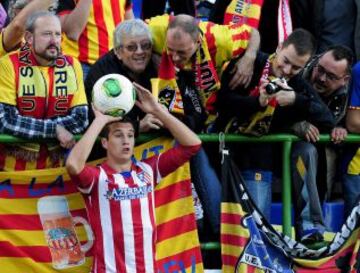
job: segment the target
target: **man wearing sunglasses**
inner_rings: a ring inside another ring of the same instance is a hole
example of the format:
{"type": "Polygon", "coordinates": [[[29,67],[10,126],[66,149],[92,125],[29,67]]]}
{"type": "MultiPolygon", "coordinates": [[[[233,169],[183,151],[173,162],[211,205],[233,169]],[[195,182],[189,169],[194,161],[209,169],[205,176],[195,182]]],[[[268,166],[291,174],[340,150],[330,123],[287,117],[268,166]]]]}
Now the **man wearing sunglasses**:
{"type": "MultiPolygon", "coordinates": [[[[320,242],[324,240],[322,234],[325,229],[324,220],[322,214],[320,199],[323,199],[325,192],[318,191],[317,186],[317,180],[324,186],[318,189],[325,189],[328,184],[327,192],[330,193],[332,182],[334,180],[336,172],[335,162],[338,149],[337,145],[318,146],[314,144],[319,140],[320,130],[314,125],[307,121],[297,122],[293,127],[294,133],[305,140],[294,143],[292,153],[292,178],[295,196],[301,197],[295,200],[296,216],[296,229],[302,242],[312,245],[322,246],[320,242]],[[323,183],[320,181],[327,181],[323,183]]],[[[327,106],[332,113],[335,119],[335,126],[332,130],[330,135],[333,143],[337,144],[343,141],[347,137],[347,132],[343,123],[348,99],[348,85],[350,78],[353,59],[352,51],[347,47],[340,45],[336,45],[331,47],[324,53],[312,59],[303,71],[303,78],[307,80],[317,92],[322,100],[327,106]]]]}
{"type": "MultiPolygon", "coordinates": [[[[101,77],[108,74],[115,73],[124,75],[132,81],[136,82],[148,89],[151,90],[151,86],[150,79],[157,77],[157,72],[151,59],[152,55],[152,37],[147,25],[141,19],[130,19],[119,24],[114,31],[114,48],[95,63],[90,70],[85,82],[85,87],[88,100],[90,103],[92,100],[92,88],[96,81],[101,77]]],[[[139,116],[141,118],[140,125],[140,132],[145,132],[154,129],[159,129],[162,125],[161,121],[150,114],[145,115],[135,106],[130,114],[135,118],[139,116]]],[[[93,119],[92,112],[89,118],[93,119]]]]}

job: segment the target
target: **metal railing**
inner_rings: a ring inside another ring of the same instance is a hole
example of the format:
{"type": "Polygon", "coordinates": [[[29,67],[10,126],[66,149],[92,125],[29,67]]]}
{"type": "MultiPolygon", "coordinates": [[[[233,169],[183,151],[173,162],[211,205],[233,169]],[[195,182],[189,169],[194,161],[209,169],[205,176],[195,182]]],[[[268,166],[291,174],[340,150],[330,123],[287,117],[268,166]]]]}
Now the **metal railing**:
{"type": "MultiPolygon", "coordinates": [[[[291,236],[291,169],[290,160],[292,143],[301,140],[301,139],[296,136],[289,134],[284,134],[268,135],[260,137],[251,137],[234,134],[225,134],[224,138],[225,142],[257,143],[275,143],[273,142],[282,143],[282,204],[283,202],[282,211],[283,222],[282,226],[284,234],[291,236]]],[[[29,140],[19,138],[7,135],[0,135],[0,143],[20,143],[29,142],[29,140]]],[[[203,142],[219,142],[219,134],[200,134],[199,136],[203,142]]],[[[345,143],[360,143],[360,135],[351,134],[346,137],[345,143]]],[[[145,134],[140,136],[137,141],[140,142],[146,142],[160,135],[145,134]]],[[[215,242],[201,244],[203,249],[214,249],[219,248],[219,243],[215,242]]],[[[318,142],[323,143],[331,142],[330,135],[320,135],[320,138],[318,142]]],[[[80,136],[75,137],[80,139],[80,136]]]]}

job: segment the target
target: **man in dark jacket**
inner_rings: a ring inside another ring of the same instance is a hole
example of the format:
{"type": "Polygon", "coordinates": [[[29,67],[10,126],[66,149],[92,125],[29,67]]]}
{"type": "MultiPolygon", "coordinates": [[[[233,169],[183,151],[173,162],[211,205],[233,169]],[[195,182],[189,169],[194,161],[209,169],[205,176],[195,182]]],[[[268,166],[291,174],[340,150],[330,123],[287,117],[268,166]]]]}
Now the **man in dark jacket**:
{"type": "MultiPolygon", "coordinates": [[[[334,126],[334,119],[331,113],[315,91],[299,74],[311,56],[314,50],[314,39],[310,33],[301,29],[297,29],[277,48],[276,53],[270,56],[260,52],[255,62],[255,67],[252,79],[248,88],[239,88],[233,91],[229,90],[227,84],[232,63],[223,74],[221,91],[219,92],[218,103],[219,116],[216,126],[218,130],[223,130],[230,133],[242,133],[259,136],[269,133],[274,133],[288,131],[293,124],[299,121],[307,120],[317,125],[322,131],[329,131],[334,126]],[[268,86],[270,80],[272,87],[279,87],[277,92],[272,93],[268,86]]],[[[236,159],[242,172],[247,188],[254,202],[268,220],[270,215],[271,195],[271,184],[274,167],[273,145],[265,144],[248,144],[244,146],[237,146],[236,159]]]]}
{"type": "MultiPolygon", "coordinates": [[[[150,90],[151,86],[150,79],[157,77],[157,72],[154,64],[151,59],[152,55],[152,37],[147,25],[141,19],[131,19],[123,22],[118,25],[114,32],[114,48],[102,57],[93,65],[88,74],[85,81],[85,86],[88,102],[92,103],[92,89],[96,81],[103,76],[112,73],[120,74],[141,85],[150,90]]],[[[140,132],[145,132],[151,129],[159,129],[162,123],[150,114],[146,115],[135,106],[130,114],[135,118],[141,118],[139,126],[140,132]]],[[[93,113],[91,111],[89,118],[93,120],[93,113]]]]}
{"type": "MultiPolygon", "coordinates": [[[[294,201],[296,213],[295,225],[298,238],[303,242],[308,244],[312,244],[323,240],[322,234],[325,228],[321,207],[319,195],[324,196],[320,189],[325,187],[317,188],[317,180],[321,181],[325,180],[330,187],[336,171],[335,163],[337,147],[332,144],[325,147],[315,145],[319,138],[319,129],[308,121],[302,121],[297,123],[292,127],[296,135],[306,140],[294,143],[292,151],[292,180],[294,187],[294,196],[299,197],[294,201]],[[319,157],[324,160],[318,160],[319,157]]],[[[316,56],[306,67],[303,72],[303,78],[307,80],[318,93],[333,115],[335,119],[335,126],[331,131],[331,139],[334,144],[338,144],[345,139],[347,132],[342,123],[346,112],[348,97],[348,85],[350,78],[353,59],[353,54],[351,50],[344,46],[338,45],[329,48],[326,52],[319,56],[316,56]]]]}

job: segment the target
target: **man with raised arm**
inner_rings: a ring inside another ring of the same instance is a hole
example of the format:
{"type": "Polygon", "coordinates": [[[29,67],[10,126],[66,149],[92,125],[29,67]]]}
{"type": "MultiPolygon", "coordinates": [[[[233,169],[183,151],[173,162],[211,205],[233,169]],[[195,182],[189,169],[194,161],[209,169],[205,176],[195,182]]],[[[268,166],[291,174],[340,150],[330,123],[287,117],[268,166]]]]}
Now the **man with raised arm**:
{"type": "Polygon", "coordinates": [[[14,6],[10,8],[13,10],[10,14],[10,22],[0,33],[0,57],[5,55],[10,52],[19,48],[21,44],[24,39],[25,29],[25,25],[26,21],[31,14],[37,11],[45,11],[53,7],[57,6],[57,0],[19,0],[14,2],[14,6]]]}
{"type": "Polygon", "coordinates": [[[0,59],[0,133],[7,134],[32,140],[37,139],[57,139],[59,143],[46,143],[0,144],[0,170],[16,170],[54,168],[63,165],[63,153],[60,148],[70,148],[75,144],[73,134],[83,133],[88,124],[87,114],[88,110],[80,63],[74,58],[61,54],[61,25],[58,17],[47,11],[33,13],[27,20],[25,37],[26,43],[20,49],[9,54],[0,59]]]}
{"type": "Polygon", "coordinates": [[[156,227],[154,211],[154,188],[161,178],[172,172],[189,160],[200,148],[201,142],[197,135],[160,105],[149,91],[134,83],[139,98],[136,104],[141,110],[158,118],[171,133],[178,142],[176,146],[163,153],[142,161],[133,160],[133,152],[137,127],[133,120],[127,118],[121,119],[105,115],[95,109],[95,119],[81,139],[73,148],[66,162],[66,167],[73,180],[78,186],[80,191],[87,195],[91,200],[88,204],[89,211],[92,215],[92,223],[96,239],[95,246],[94,272],[99,273],[156,272],[155,253],[156,227]],[[101,143],[107,153],[106,161],[96,168],[85,164],[99,134],[101,138],[101,143]]]}

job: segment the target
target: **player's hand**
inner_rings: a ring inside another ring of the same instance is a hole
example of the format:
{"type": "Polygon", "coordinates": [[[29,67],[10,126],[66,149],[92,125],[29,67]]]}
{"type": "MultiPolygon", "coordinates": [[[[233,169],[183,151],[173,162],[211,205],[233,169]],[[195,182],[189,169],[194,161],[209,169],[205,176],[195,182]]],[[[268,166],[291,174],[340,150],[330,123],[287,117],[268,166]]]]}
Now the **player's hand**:
{"type": "Polygon", "coordinates": [[[115,117],[108,115],[107,115],[103,113],[99,110],[96,108],[94,104],[92,104],[92,109],[94,113],[95,119],[102,123],[102,124],[106,124],[108,123],[117,121],[122,119],[122,117],[115,117]]]}
{"type": "Polygon", "coordinates": [[[157,118],[154,115],[150,114],[146,114],[144,118],[140,120],[139,129],[140,132],[147,132],[151,130],[152,129],[161,129],[159,128],[163,127],[163,123],[157,118]]]}
{"type": "Polygon", "coordinates": [[[143,112],[152,114],[156,115],[157,111],[163,111],[163,107],[157,101],[150,91],[138,84],[134,82],[133,83],[137,93],[137,99],[135,103],[143,112]]]}

